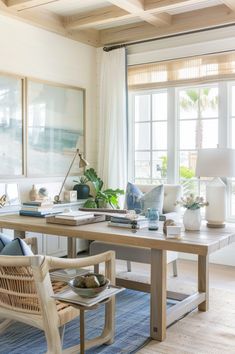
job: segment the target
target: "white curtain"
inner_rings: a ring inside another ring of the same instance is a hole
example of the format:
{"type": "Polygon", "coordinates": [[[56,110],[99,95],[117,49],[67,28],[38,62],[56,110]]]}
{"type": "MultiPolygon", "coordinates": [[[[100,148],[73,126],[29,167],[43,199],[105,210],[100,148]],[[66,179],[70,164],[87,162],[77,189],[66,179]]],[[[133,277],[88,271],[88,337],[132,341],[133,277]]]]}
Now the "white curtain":
{"type": "Polygon", "coordinates": [[[104,181],[105,187],[114,188],[125,188],[127,180],[127,117],[126,100],[127,96],[126,89],[126,56],[125,49],[121,48],[108,52],[100,51],[100,55],[99,59],[100,63],[99,94],[99,107],[98,152],[98,173],[104,181]]]}

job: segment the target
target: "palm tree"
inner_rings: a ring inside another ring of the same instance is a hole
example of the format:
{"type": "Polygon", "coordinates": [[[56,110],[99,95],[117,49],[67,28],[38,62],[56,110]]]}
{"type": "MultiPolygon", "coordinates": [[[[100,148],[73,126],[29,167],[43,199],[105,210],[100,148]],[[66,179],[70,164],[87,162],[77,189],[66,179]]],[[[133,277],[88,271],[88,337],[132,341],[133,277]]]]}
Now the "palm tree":
{"type": "MultiPolygon", "coordinates": [[[[203,142],[203,128],[202,113],[209,108],[215,109],[218,104],[218,96],[210,97],[211,88],[201,88],[197,89],[189,89],[185,91],[185,96],[181,98],[180,102],[180,106],[186,111],[191,111],[195,110],[198,114],[198,117],[196,121],[195,144],[195,148],[198,149],[202,148],[203,142]]],[[[180,177],[184,179],[183,185],[184,191],[188,193],[195,193],[195,185],[191,178],[194,177],[194,171],[184,166],[180,166],[180,177]]]]}
{"type": "Polygon", "coordinates": [[[213,97],[212,99],[209,95],[211,90],[211,88],[204,88],[200,89],[189,89],[185,91],[186,96],[180,99],[180,106],[185,110],[187,111],[194,110],[198,111],[198,117],[196,125],[196,138],[195,145],[196,149],[198,149],[202,148],[203,135],[202,112],[209,108],[215,109],[217,107],[218,103],[218,96],[213,97]]]}

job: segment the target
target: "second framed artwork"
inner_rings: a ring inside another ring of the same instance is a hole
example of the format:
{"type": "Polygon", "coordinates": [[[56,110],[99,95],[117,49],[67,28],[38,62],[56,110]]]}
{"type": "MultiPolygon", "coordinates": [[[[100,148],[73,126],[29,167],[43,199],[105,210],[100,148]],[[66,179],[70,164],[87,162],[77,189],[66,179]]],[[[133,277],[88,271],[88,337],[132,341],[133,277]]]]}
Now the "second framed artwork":
{"type": "Polygon", "coordinates": [[[32,177],[37,176],[47,177],[48,176],[63,176],[66,172],[76,149],[80,149],[81,153],[84,153],[84,117],[85,109],[84,105],[85,99],[85,90],[79,88],[45,82],[33,79],[27,79],[27,101],[27,127],[26,131],[27,141],[26,147],[27,155],[27,161],[26,165],[27,175],[32,177]]]}

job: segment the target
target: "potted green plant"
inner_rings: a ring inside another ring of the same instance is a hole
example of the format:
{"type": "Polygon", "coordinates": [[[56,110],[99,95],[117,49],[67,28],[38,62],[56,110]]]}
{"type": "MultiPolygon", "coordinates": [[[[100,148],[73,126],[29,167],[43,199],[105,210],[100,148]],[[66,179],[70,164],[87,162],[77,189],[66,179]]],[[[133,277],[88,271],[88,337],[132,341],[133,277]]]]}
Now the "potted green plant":
{"type": "Polygon", "coordinates": [[[87,186],[88,179],[86,177],[82,176],[78,179],[80,180],[75,180],[73,181],[78,183],[74,185],[73,190],[76,190],[77,192],[77,199],[88,199],[90,194],[90,188],[88,184],[87,186]]]}
{"type": "Polygon", "coordinates": [[[96,171],[92,168],[86,170],[84,174],[88,181],[92,183],[94,187],[95,192],[95,196],[87,200],[84,205],[85,208],[100,208],[105,207],[108,205],[112,207],[113,208],[119,209],[118,197],[124,194],[124,190],[118,189],[110,189],[103,190],[103,182],[99,176],[98,178],[96,171]]]}

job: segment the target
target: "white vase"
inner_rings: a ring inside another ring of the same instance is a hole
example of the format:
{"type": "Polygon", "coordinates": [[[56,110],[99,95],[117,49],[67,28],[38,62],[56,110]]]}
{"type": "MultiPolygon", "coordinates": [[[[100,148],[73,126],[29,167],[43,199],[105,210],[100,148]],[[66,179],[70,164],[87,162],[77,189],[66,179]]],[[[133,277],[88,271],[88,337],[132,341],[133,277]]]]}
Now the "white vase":
{"type": "Polygon", "coordinates": [[[186,210],[183,217],[183,221],[185,229],[186,230],[200,230],[201,222],[201,217],[200,208],[193,210],[189,209],[186,209],[186,210]]]}

